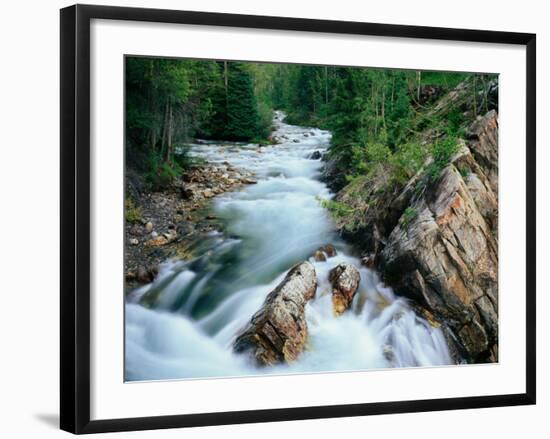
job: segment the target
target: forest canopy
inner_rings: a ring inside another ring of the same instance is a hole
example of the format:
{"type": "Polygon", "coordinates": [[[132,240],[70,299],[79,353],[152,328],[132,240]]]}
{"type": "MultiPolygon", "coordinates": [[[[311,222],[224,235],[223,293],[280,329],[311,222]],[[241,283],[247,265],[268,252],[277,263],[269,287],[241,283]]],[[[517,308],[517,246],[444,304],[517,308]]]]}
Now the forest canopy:
{"type": "Polygon", "coordinates": [[[395,173],[411,174],[430,152],[418,147],[416,133],[431,127],[451,137],[461,137],[467,121],[497,105],[488,92],[494,75],[363,68],[178,59],[126,57],[126,129],[127,167],[138,171],[153,188],[161,188],[185,172],[190,163],[185,151],[194,138],[249,142],[263,144],[269,142],[273,110],[283,110],[287,115],[287,122],[329,129],[333,135],[330,154],[338,159],[348,178],[367,173],[375,162],[392,161],[403,166],[393,167],[395,173]],[[473,111],[466,111],[458,105],[452,113],[442,115],[427,111],[433,101],[459,84],[472,81],[473,111]]]}

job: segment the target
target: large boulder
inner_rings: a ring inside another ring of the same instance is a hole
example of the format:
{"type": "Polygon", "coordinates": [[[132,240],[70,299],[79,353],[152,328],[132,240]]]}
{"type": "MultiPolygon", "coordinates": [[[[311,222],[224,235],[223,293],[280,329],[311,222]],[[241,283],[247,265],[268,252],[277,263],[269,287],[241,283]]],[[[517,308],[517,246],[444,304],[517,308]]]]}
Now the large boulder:
{"type": "Polygon", "coordinates": [[[305,316],[305,304],[315,295],[317,284],[316,272],[312,264],[308,262],[302,262],[291,268],[282,282],[272,291],[268,295],[263,304],[253,317],[247,326],[237,337],[234,343],[234,351],[240,353],[249,353],[258,365],[262,366],[293,362],[304,349],[308,334],[305,316]]]}
{"type": "Polygon", "coordinates": [[[329,272],[329,280],[332,286],[332,299],[334,310],[337,314],[342,314],[347,309],[348,309],[358,288],[360,281],[360,274],[356,267],[347,263],[341,263],[329,272]]]}

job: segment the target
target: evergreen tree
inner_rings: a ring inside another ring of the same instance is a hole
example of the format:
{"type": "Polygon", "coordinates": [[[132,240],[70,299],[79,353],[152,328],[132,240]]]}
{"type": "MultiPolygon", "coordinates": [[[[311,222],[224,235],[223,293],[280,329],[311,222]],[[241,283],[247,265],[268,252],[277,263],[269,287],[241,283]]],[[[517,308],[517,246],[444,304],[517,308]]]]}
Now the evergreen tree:
{"type": "Polygon", "coordinates": [[[224,137],[230,140],[247,141],[258,137],[261,131],[260,120],[252,77],[243,64],[239,63],[229,63],[226,104],[226,116],[227,120],[224,131],[224,137]]]}
{"type": "Polygon", "coordinates": [[[394,78],[393,89],[394,98],[388,114],[388,135],[387,137],[388,145],[394,150],[405,141],[411,124],[412,111],[411,110],[411,98],[409,93],[407,81],[405,75],[401,73],[394,78]]]}

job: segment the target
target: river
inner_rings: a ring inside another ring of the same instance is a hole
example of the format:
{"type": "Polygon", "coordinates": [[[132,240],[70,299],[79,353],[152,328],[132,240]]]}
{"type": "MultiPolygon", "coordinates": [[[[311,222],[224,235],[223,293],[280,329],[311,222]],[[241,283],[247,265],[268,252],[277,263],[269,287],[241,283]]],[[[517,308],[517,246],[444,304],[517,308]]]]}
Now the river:
{"type": "Polygon", "coordinates": [[[315,151],[326,152],[332,135],[327,131],[285,124],[283,112],[275,112],[275,133],[284,143],[266,147],[234,143],[206,143],[193,146],[190,154],[214,164],[228,162],[235,167],[254,172],[257,183],[244,187],[241,191],[220,195],[214,200],[213,211],[223,224],[223,231],[213,232],[201,242],[196,252],[199,256],[191,261],[165,261],[154,282],[132,292],[127,299],[125,318],[125,377],[127,381],[240,376],[263,374],[282,374],[446,365],[452,362],[443,332],[416,314],[405,299],[397,297],[391,289],[383,284],[376,272],[361,265],[348,246],[337,235],[329,215],[319,202],[334,195],[319,179],[323,161],[309,158],[315,151]],[[246,357],[232,352],[234,338],[260,307],[268,293],[280,283],[291,266],[308,258],[314,264],[318,279],[317,295],[305,306],[309,335],[306,349],[293,364],[265,368],[254,367],[246,357]],[[328,272],[342,261],[353,264],[360,270],[361,282],[350,309],[340,316],[334,316],[328,272]],[[339,253],[325,262],[315,262],[311,256],[316,249],[327,243],[332,243],[339,253]],[[141,306],[147,297],[155,297],[154,307],[141,306]]]}

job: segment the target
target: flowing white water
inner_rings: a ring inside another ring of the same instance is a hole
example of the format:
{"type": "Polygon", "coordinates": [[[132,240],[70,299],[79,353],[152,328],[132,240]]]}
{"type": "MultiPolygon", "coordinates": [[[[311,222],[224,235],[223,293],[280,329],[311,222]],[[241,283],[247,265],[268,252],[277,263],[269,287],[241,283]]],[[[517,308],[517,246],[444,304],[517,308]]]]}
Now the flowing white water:
{"type": "Polygon", "coordinates": [[[358,370],[380,368],[446,365],[452,362],[443,332],[416,314],[404,299],[396,297],[392,290],[382,284],[376,272],[362,266],[359,260],[349,255],[349,248],[336,236],[330,217],[319,201],[333,196],[328,188],[318,180],[323,162],[309,158],[314,151],[325,152],[330,142],[330,132],[285,124],[282,113],[276,112],[277,137],[284,137],[284,144],[265,147],[255,145],[207,143],[193,146],[191,153],[221,166],[225,161],[236,167],[254,172],[258,184],[247,186],[242,191],[218,196],[213,209],[224,222],[225,233],[215,233],[205,241],[203,255],[191,263],[167,261],[153,283],[136,290],[129,296],[126,308],[126,380],[182,379],[191,378],[358,370]],[[246,357],[232,353],[232,343],[239,330],[243,328],[262,304],[266,296],[283,278],[291,265],[308,258],[320,245],[331,243],[338,249],[338,255],[323,262],[313,262],[318,276],[318,292],[306,307],[309,338],[306,350],[294,364],[267,368],[256,368],[246,357]],[[328,271],[341,262],[353,263],[360,270],[361,281],[350,310],[338,317],[333,314],[328,271]],[[156,291],[158,296],[155,309],[148,309],[138,304],[139,298],[156,291]]]}

